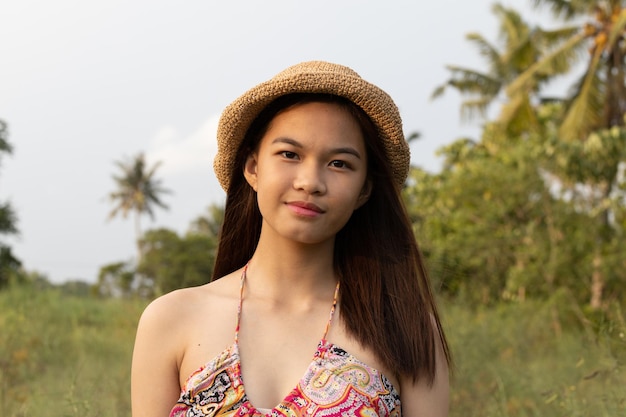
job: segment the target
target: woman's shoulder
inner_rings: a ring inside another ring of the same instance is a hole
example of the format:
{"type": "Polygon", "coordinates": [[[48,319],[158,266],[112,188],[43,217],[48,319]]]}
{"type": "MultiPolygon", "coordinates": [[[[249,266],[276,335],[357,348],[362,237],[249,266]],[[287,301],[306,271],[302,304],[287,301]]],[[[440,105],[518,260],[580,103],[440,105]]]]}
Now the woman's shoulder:
{"type": "Polygon", "coordinates": [[[148,304],[142,315],[141,321],[156,321],[166,327],[170,325],[172,321],[181,322],[190,315],[194,315],[201,311],[218,309],[219,310],[228,305],[238,301],[239,293],[239,283],[236,279],[236,273],[233,273],[204,285],[179,289],[170,292],[158,297],[148,304]]]}
{"type": "Polygon", "coordinates": [[[179,289],[163,295],[150,302],[144,310],[140,318],[138,328],[138,337],[149,345],[156,346],[165,351],[167,355],[179,361],[184,357],[189,346],[199,343],[204,345],[213,343],[222,344],[229,338],[234,329],[239,296],[239,285],[235,276],[231,275],[201,286],[179,289]],[[208,340],[207,319],[224,316],[224,320],[211,321],[211,335],[214,340],[208,340]]]}

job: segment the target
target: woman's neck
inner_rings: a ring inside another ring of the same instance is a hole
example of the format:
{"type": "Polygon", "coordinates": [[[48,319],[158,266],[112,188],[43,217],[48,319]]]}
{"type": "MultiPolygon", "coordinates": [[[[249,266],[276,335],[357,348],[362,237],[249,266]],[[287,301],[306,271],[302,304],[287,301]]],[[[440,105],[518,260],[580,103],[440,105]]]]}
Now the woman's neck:
{"type": "Polygon", "coordinates": [[[270,298],[280,297],[284,299],[286,289],[301,302],[308,297],[312,298],[323,297],[334,290],[337,280],[333,266],[333,242],[317,245],[307,245],[285,241],[280,241],[264,239],[262,235],[248,267],[248,284],[253,291],[257,291],[270,298]]]}

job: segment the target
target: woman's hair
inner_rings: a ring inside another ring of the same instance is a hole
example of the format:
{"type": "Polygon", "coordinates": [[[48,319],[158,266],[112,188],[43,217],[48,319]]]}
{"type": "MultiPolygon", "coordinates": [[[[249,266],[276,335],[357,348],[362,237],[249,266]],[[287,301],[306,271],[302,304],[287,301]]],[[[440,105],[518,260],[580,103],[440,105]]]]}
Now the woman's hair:
{"type": "Polygon", "coordinates": [[[252,123],[238,152],[227,195],[224,218],[213,275],[213,279],[219,278],[243,266],[253,255],[260,237],[262,219],[257,204],[256,193],[243,177],[244,165],[249,154],[255,150],[274,117],[282,111],[299,104],[314,102],[335,103],[348,111],[359,124],[364,138],[368,164],[367,176],[373,187],[368,201],[355,211],[347,223],[337,234],[334,247],[334,267],[341,283],[340,289],[341,311],[348,330],[361,344],[373,350],[384,364],[397,374],[412,376],[414,380],[424,376],[429,383],[433,383],[436,370],[436,339],[440,338],[446,361],[450,361],[448,346],[442,330],[434,298],[419,249],[398,188],[394,182],[390,166],[376,128],[367,115],[351,101],[335,95],[323,94],[297,93],[279,97],[269,104],[252,123]]]}

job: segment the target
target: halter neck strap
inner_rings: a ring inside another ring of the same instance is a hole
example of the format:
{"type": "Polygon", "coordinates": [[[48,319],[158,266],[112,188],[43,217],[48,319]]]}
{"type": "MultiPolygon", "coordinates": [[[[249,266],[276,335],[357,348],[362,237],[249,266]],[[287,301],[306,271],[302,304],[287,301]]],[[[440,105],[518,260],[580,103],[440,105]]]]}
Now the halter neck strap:
{"type": "Polygon", "coordinates": [[[240,290],[238,307],[236,324],[235,337],[235,343],[238,344],[238,335],[239,335],[241,315],[244,287],[245,280],[248,267],[248,262],[244,267],[242,273],[240,283],[240,290]]]}
{"type": "MultiPolygon", "coordinates": [[[[240,282],[240,290],[235,333],[235,343],[238,344],[238,338],[240,327],[241,315],[243,300],[244,286],[246,278],[248,266],[250,264],[246,264],[243,269],[240,282]]],[[[326,325],[322,338],[325,341],[327,337],[333,318],[336,308],[340,286],[340,282],[338,281],[335,288],[332,306],[330,311],[329,318],[326,325]]]]}
{"type": "Polygon", "coordinates": [[[338,281],[334,292],[333,303],[330,312],[328,321],[326,325],[322,340],[326,341],[327,337],[333,318],[336,308],[338,297],[340,286],[340,282],[338,281]]]}

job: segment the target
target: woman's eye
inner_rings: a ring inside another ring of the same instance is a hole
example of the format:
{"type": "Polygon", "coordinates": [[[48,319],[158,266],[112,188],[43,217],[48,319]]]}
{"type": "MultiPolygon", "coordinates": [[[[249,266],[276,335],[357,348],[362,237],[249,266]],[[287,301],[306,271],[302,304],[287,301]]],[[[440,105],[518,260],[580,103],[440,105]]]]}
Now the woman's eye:
{"type": "Polygon", "coordinates": [[[284,158],[289,159],[293,159],[297,158],[297,154],[293,152],[289,151],[282,151],[281,154],[284,158]]]}
{"type": "Polygon", "coordinates": [[[330,162],[330,165],[335,168],[346,168],[347,166],[347,165],[344,161],[338,160],[334,160],[330,162]]]}

